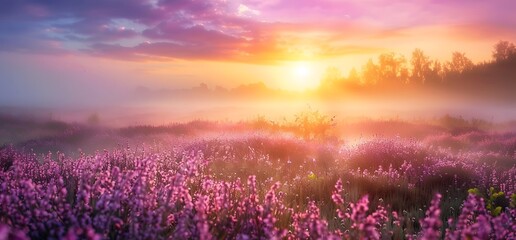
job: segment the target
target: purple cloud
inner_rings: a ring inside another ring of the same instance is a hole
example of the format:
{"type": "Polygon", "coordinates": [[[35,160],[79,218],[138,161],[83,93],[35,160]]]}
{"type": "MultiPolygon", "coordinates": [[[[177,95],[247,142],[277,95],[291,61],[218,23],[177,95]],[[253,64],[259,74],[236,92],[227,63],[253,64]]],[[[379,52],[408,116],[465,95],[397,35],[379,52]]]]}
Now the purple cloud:
{"type": "Polygon", "coordinates": [[[155,27],[147,29],[143,32],[143,36],[147,37],[150,39],[155,39],[170,40],[176,42],[181,42],[189,44],[198,44],[202,45],[209,44],[220,45],[229,44],[233,44],[241,42],[243,40],[241,38],[229,35],[221,31],[214,30],[210,30],[206,29],[206,27],[199,25],[188,27],[183,27],[179,25],[173,23],[167,22],[163,22],[155,27]]]}
{"type": "Polygon", "coordinates": [[[1,4],[3,5],[0,11],[0,19],[35,19],[33,18],[52,20],[63,18],[94,19],[99,20],[106,19],[123,18],[144,23],[152,23],[160,20],[167,16],[165,11],[152,5],[150,1],[142,0],[77,0],[73,1],[61,0],[6,0],[1,4]]]}
{"type": "Polygon", "coordinates": [[[360,39],[402,39],[415,28],[429,26],[445,26],[466,32],[473,37],[494,37],[487,35],[513,36],[516,19],[510,10],[516,6],[513,1],[501,0],[488,2],[482,1],[455,1],[425,0],[417,1],[387,0],[347,1],[328,0],[270,1],[246,0],[241,1],[219,0],[207,1],[199,0],[4,0],[0,9],[0,51],[18,51],[22,49],[38,52],[83,52],[100,56],[131,60],[158,59],[196,59],[261,63],[270,63],[304,58],[308,51],[313,58],[333,57],[351,53],[377,51],[379,46],[366,46],[360,39]]]}
{"type": "Polygon", "coordinates": [[[96,20],[84,20],[56,27],[66,32],[72,40],[93,41],[113,41],[135,37],[139,35],[139,33],[133,29],[113,23],[112,21],[96,20]]]}

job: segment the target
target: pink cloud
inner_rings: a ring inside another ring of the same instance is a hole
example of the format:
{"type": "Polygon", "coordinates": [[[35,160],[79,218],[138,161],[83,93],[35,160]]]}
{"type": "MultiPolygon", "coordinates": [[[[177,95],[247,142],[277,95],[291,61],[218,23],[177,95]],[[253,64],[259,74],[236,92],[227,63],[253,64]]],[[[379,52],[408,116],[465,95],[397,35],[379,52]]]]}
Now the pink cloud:
{"type": "MultiPolygon", "coordinates": [[[[369,39],[395,39],[401,41],[415,37],[413,29],[435,26],[446,26],[457,31],[457,42],[496,35],[501,38],[515,36],[516,18],[510,9],[516,8],[516,2],[507,0],[489,1],[457,1],[423,0],[418,1],[386,0],[345,1],[329,0],[270,1],[247,0],[242,1],[160,0],[156,1],[140,0],[79,0],[75,1],[63,0],[6,0],[0,12],[0,41],[14,49],[26,48],[30,46],[49,47],[41,41],[61,42],[57,47],[67,51],[87,50],[81,51],[99,56],[130,60],[159,59],[197,59],[223,61],[237,61],[262,64],[304,58],[308,51],[313,59],[329,58],[352,53],[377,51],[388,46],[368,45],[369,39]],[[261,14],[241,14],[238,8],[242,6],[261,14]],[[48,28],[58,29],[46,35],[39,30],[48,28]],[[118,19],[135,26],[116,25],[118,19]]],[[[1,49],[8,52],[10,47],[1,49]]]]}

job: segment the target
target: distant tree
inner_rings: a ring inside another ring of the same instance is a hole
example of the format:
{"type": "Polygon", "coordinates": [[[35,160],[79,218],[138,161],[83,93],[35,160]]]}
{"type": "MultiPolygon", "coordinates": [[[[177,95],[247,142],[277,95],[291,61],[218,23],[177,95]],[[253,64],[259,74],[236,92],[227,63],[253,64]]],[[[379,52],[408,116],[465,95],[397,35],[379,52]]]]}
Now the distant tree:
{"type": "Polygon", "coordinates": [[[365,84],[369,84],[373,85],[378,83],[380,76],[380,67],[374,63],[372,59],[369,59],[367,63],[364,65],[362,69],[363,81],[365,84]]]}
{"type": "Polygon", "coordinates": [[[205,83],[203,82],[199,84],[198,89],[203,90],[208,90],[208,85],[205,83]]]}
{"type": "Polygon", "coordinates": [[[414,82],[419,82],[424,83],[427,79],[428,76],[431,71],[430,66],[432,62],[430,61],[428,56],[425,55],[423,51],[419,49],[415,49],[412,54],[412,57],[410,61],[412,66],[412,73],[411,80],[414,82]]]}
{"type": "Polygon", "coordinates": [[[472,61],[468,58],[465,55],[465,53],[457,52],[453,52],[451,62],[448,63],[449,70],[452,72],[462,73],[465,71],[472,69],[474,65],[472,61]]]}
{"type": "Polygon", "coordinates": [[[322,86],[328,86],[326,87],[334,86],[340,81],[342,80],[342,76],[341,72],[338,68],[334,67],[328,67],[325,72],[322,82],[322,86]]]}
{"type": "Polygon", "coordinates": [[[223,87],[219,85],[218,85],[215,87],[215,91],[219,93],[227,93],[228,91],[228,89],[223,87]]]}
{"type": "Polygon", "coordinates": [[[380,75],[382,79],[382,80],[389,79],[393,79],[396,77],[397,73],[397,66],[394,53],[383,53],[385,54],[381,54],[378,58],[379,59],[380,71],[380,75]]]}
{"type": "Polygon", "coordinates": [[[511,58],[516,58],[516,47],[514,44],[507,41],[499,41],[496,45],[495,43],[494,49],[492,53],[492,55],[495,61],[498,62],[507,60],[511,58]]]}
{"type": "Polygon", "coordinates": [[[442,76],[444,82],[446,77],[451,71],[448,63],[443,63],[441,64],[442,68],[442,76]]]}
{"type": "Polygon", "coordinates": [[[401,74],[405,71],[402,70],[407,67],[405,65],[407,60],[401,55],[397,55],[394,53],[384,53],[379,56],[379,74],[381,79],[389,81],[401,80],[402,83],[407,79],[404,79],[406,74],[401,74]]]}
{"type": "Polygon", "coordinates": [[[100,118],[98,114],[96,113],[92,113],[92,114],[88,116],[87,121],[88,124],[93,125],[98,125],[100,122],[100,118]]]}
{"type": "Polygon", "coordinates": [[[432,62],[431,67],[431,78],[437,80],[439,81],[437,82],[441,82],[444,80],[446,72],[445,73],[445,69],[439,60],[436,60],[432,62]]]}
{"type": "Polygon", "coordinates": [[[397,77],[401,83],[408,83],[410,75],[408,68],[402,65],[399,71],[399,75],[397,77]]]}
{"type": "Polygon", "coordinates": [[[349,73],[348,76],[347,80],[353,83],[359,83],[360,81],[360,77],[356,69],[354,68],[352,68],[349,73]]]}

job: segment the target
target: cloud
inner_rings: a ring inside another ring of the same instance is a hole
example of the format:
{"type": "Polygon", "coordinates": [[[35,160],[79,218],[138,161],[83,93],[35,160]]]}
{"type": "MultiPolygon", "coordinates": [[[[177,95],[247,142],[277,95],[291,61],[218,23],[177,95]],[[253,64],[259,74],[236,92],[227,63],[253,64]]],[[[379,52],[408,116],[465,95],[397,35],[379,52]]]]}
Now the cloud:
{"type": "Polygon", "coordinates": [[[46,20],[53,20],[61,18],[95,19],[99,20],[108,19],[124,18],[144,23],[152,23],[160,20],[167,15],[163,9],[157,8],[145,0],[77,0],[73,1],[63,0],[4,0],[0,12],[0,19],[20,19],[25,20],[29,19],[46,20]]]}
{"type": "Polygon", "coordinates": [[[247,6],[243,4],[240,4],[238,7],[238,14],[239,16],[256,15],[260,15],[260,11],[253,9],[252,9],[247,6]]]}
{"type": "Polygon", "coordinates": [[[316,1],[300,0],[294,4],[290,1],[271,0],[267,1],[249,0],[236,1],[226,0],[74,0],[5,0],[0,9],[0,51],[68,52],[85,53],[97,56],[136,61],[181,59],[194,60],[232,61],[261,64],[270,64],[283,61],[330,58],[348,54],[367,53],[381,50],[382,46],[365,44],[372,38],[393,40],[413,39],[414,30],[430,26],[466,26],[457,29],[471,38],[493,34],[504,36],[513,36],[516,19],[508,9],[516,6],[512,1],[500,0],[491,2],[462,0],[453,2],[437,0],[407,1],[398,0],[390,1],[383,0],[349,1],[325,0],[316,1]]]}
{"type": "Polygon", "coordinates": [[[13,21],[0,21],[0,51],[29,53],[46,54],[53,54],[51,55],[68,53],[70,50],[63,48],[63,42],[59,39],[48,35],[49,30],[43,26],[29,22],[13,21]]]}
{"type": "Polygon", "coordinates": [[[516,24],[503,24],[487,23],[482,23],[459,24],[448,26],[449,32],[451,36],[459,41],[466,41],[470,39],[475,39],[479,40],[488,39],[495,39],[495,41],[502,40],[516,40],[516,24]]]}
{"type": "Polygon", "coordinates": [[[144,36],[150,39],[154,39],[169,40],[175,42],[181,42],[186,44],[199,45],[206,45],[210,44],[217,45],[227,45],[236,44],[242,40],[241,38],[236,36],[232,36],[219,30],[211,30],[202,25],[196,25],[188,27],[184,27],[173,23],[167,22],[163,22],[155,27],[147,29],[143,32],[143,36],[144,36]]]}
{"type": "Polygon", "coordinates": [[[108,41],[114,41],[136,37],[140,34],[136,30],[114,22],[110,20],[88,20],[90,19],[73,22],[69,24],[54,25],[52,30],[57,31],[61,34],[65,35],[67,39],[71,40],[91,42],[108,41]]]}

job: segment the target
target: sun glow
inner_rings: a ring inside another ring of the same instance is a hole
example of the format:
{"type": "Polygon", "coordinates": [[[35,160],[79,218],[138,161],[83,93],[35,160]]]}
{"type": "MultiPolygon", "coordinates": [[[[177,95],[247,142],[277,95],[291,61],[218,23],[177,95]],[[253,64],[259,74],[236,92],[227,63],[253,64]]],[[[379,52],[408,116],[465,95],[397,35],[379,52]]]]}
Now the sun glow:
{"type": "Polygon", "coordinates": [[[307,62],[298,62],[290,65],[291,77],[290,75],[291,80],[289,81],[292,85],[291,88],[298,90],[304,90],[316,88],[319,84],[319,80],[318,76],[316,76],[313,65],[307,62]]]}
{"type": "Polygon", "coordinates": [[[310,74],[310,69],[305,65],[301,65],[301,64],[299,65],[294,67],[293,71],[296,76],[296,77],[301,78],[305,78],[309,76],[310,74]]]}

